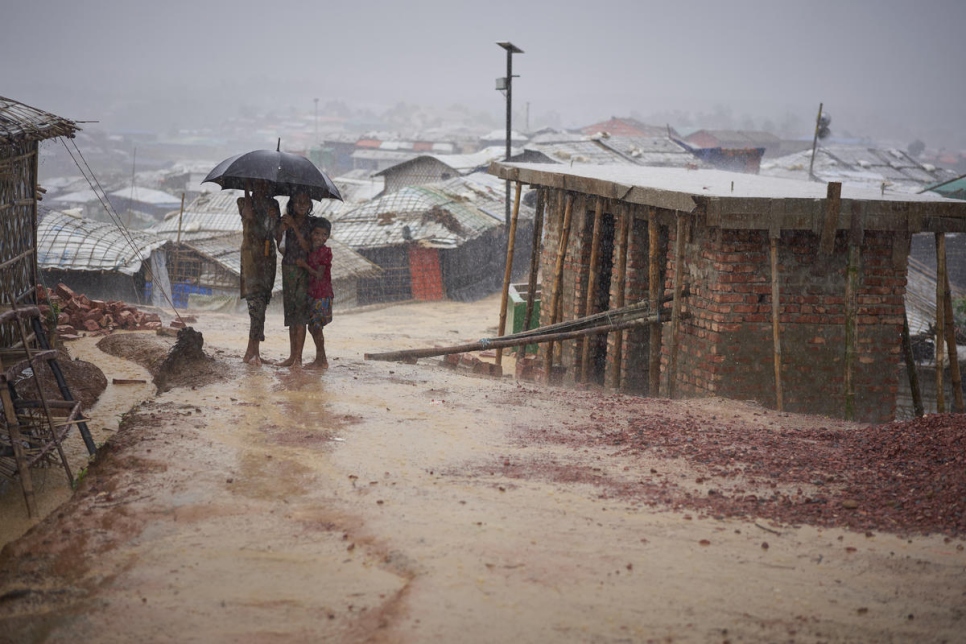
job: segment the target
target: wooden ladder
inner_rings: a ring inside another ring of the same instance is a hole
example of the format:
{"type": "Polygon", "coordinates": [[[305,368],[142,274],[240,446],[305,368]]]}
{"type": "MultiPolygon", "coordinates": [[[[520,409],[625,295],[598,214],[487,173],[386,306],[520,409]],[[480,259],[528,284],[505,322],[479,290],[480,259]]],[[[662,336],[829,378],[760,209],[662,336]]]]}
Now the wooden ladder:
{"type": "Polygon", "coordinates": [[[81,414],[80,403],[71,396],[57,361],[58,352],[50,348],[45,335],[39,307],[33,305],[18,307],[11,297],[9,306],[0,311],[0,324],[15,322],[21,339],[20,345],[0,352],[0,400],[9,441],[6,445],[0,432],[0,474],[19,478],[30,518],[38,515],[30,470],[33,466],[56,463],[55,452],[66,473],[69,484],[73,485],[73,474],[61,444],[72,427],[78,425],[90,453],[95,453],[96,448],[81,414]],[[54,374],[64,401],[48,401],[36,367],[45,361],[54,374]],[[14,386],[28,367],[31,371],[38,396],[37,400],[25,399],[18,395],[14,386]],[[4,354],[20,359],[7,368],[4,363],[4,354]],[[24,322],[29,319],[32,325],[33,337],[27,332],[24,322]],[[13,458],[13,466],[5,465],[2,457],[13,458]],[[40,351],[30,348],[33,340],[42,347],[40,351]]]}

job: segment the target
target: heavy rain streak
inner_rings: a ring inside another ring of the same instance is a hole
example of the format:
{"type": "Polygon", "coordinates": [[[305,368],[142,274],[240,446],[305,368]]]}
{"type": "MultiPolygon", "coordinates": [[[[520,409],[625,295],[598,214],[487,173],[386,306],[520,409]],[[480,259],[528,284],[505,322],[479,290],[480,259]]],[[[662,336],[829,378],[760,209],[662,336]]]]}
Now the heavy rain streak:
{"type": "Polygon", "coordinates": [[[656,2],[324,2],[43,0],[6,3],[0,15],[0,635],[3,642],[812,642],[961,641],[966,575],[966,406],[960,365],[966,326],[965,4],[960,0],[656,2]]]}

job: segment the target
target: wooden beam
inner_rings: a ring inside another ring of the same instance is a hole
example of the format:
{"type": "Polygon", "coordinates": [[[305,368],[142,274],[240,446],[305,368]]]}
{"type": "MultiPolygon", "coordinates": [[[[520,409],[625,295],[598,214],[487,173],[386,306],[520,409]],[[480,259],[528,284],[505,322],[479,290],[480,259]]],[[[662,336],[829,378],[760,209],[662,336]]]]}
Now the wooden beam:
{"type": "MultiPolygon", "coordinates": [[[[599,254],[603,212],[604,198],[598,196],[596,204],[593,225],[591,252],[589,262],[589,274],[583,315],[587,316],[594,312],[599,271],[599,254]]],[[[586,337],[582,342],[580,365],[580,381],[587,383],[589,378],[589,359],[591,339],[586,337]]]]}
{"type": "MultiPolygon", "coordinates": [[[[38,514],[34,490],[26,456],[23,450],[23,441],[20,431],[20,426],[8,384],[0,381],[0,401],[3,407],[7,430],[14,455],[14,459],[19,477],[29,517],[34,517],[38,514]]],[[[0,359],[0,372],[4,371],[2,359],[0,359]]]]}
{"type": "Polygon", "coordinates": [[[956,339],[956,332],[952,304],[952,294],[949,281],[948,269],[945,273],[944,290],[945,294],[944,303],[944,316],[946,336],[946,343],[948,351],[953,399],[953,411],[957,413],[964,413],[964,403],[961,376],[956,339]]]}
{"type": "Polygon", "coordinates": [[[769,233],[771,268],[772,323],[773,337],[773,354],[775,381],[776,409],[783,412],[783,387],[781,370],[782,366],[782,355],[780,325],[780,290],[778,264],[778,243],[780,236],[780,231],[773,230],[769,233]]]}
{"type": "MultiPolygon", "coordinates": [[[[569,239],[574,199],[574,194],[568,192],[565,199],[563,220],[561,226],[551,296],[550,319],[551,325],[559,321],[559,306],[560,306],[564,264],[569,239]]],[[[545,371],[548,382],[550,381],[554,359],[554,342],[550,341],[547,346],[547,352],[545,364],[545,371]]]]}
{"type": "MultiPolygon", "coordinates": [[[[535,305],[535,295],[540,268],[544,211],[547,199],[547,188],[539,188],[537,192],[536,210],[534,218],[527,297],[522,331],[529,331],[535,305]]],[[[524,358],[526,354],[526,344],[519,347],[518,359],[524,358]]]]}
{"type": "Polygon", "coordinates": [[[677,212],[676,217],[675,262],[674,279],[674,296],[672,308],[671,333],[671,342],[668,372],[668,397],[673,398],[675,394],[677,369],[677,358],[679,343],[679,332],[682,303],[684,243],[686,224],[683,213],[677,212]]]}
{"type": "MultiPolygon", "coordinates": [[[[508,294],[512,272],[515,241],[522,189],[522,183],[517,181],[513,207],[507,239],[507,244],[505,268],[501,298],[501,304],[498,331],[498,336],[504,336],[506,325],[508,294]]],[[[495,359],[496,365],[502,365],[502,348],[497,348],[495,359]]]]}
{"type": "Polygon", "coordinates": [[[857,323],[857,296],[860,274],[861,247],[863,236],[861,203],[854,201],[852,205],[851,228],[849,238],[845,293],[845,344],[844,381],[845,419],[851,421],[855,419],[854,369],[857,358],[857,338],[858,334],[857,323]]]}
{"type": "Polygon", "coordinates": [[[827,188],[825,216],[821,233],[819,248],[819,254],[823,256],[829,256],[833,252],[835,236],[838,225],[840,215],[842,183],[838,182],[829,182],[827,188]]]}
{"type": "MultiPolygon", "coordinates": [[[[649,299],[652,309],[656,311],[658,302],[664,287],[660,278],[661,259],[660,254],[660,227],[657,220],[656,209],[652,207],[648,209],[648,230],[649,262],[648,271],[649,299]]],[[[648,396],[655,397],[660,397],[660,367],[661,357],[662,331],[660,323],[653,323],[649,330],[649,357],[648,380],[648,396]]]]}
{"type": "MultiPolygon", "coordinates": [[[[614,308],[622,308],[625,302],[626,276],[628,257],[628,251],[632,214],[629,207],[625,204],[622,208],[619,233],[616,247],[617,257],[614,266],[617,278],[616,282],[614,308]]],[[[624,330],[617,331],[614,339],[613,372],[612,388],[619,390],[621,385],[623,342],[624,330]]]]}
{"type": "Polygon", "coordinates": [[[911,393],[915,415],[918,417],[924,416],[924,408],[918,374],[912,349],[907,313],[904,310],[902,340],[902,346],[911,393]]]}
{"type": "Polygon", "coordinates": [[[945,290],[946,278],[946,260],[945,233],[935,232],[937,267],[936,294],[936,335],[935,356],[936,378],[936,393],[937,413],[945,413],[944,385],[945,323],[945,304],[946,294],[945,290]]]}

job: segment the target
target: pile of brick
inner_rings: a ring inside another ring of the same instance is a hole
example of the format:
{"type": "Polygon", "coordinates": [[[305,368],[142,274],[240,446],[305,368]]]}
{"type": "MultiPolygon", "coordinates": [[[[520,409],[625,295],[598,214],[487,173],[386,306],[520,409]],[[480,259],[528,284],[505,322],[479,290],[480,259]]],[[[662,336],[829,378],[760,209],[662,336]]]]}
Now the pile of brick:
{"type": "Polygon", "coordinates": [[[57,311],[56,331],[61,338],[77,337],[81,332],[92,334],[106,334],[116,330],[156,330],[162,328],[162,322],[158,314],[142,312],[132,305],[118,301],[92,300],[85,295],[76,293],[61,282],[54,288],[48,290],[38,284],[37,291],[38,300],[41,304],[41,310],[47,317],[52,307],[57,311]]]}

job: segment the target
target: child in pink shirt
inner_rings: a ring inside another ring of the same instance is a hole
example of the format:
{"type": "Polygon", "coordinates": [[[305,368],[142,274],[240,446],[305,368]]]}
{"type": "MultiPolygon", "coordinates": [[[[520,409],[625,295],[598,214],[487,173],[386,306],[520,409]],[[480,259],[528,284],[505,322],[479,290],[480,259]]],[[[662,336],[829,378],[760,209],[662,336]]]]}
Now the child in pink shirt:
{"type": "Polygon", "coordinates": [[[317,351],[315,361],[305,366],[306,369],[324,369],[328,368],[324,344],[323,328],[332,321],[332,303],[334,295],[331,278],[332,250],[326,244],[331,232],[331,222],[325,218],[314,219],[310,238],[312,248],[306,260],[298,260],[298,265],[306,269],[309,274],[308,296],[309,300],[309,314],[308,329],[315,342],[317,351]]]}

